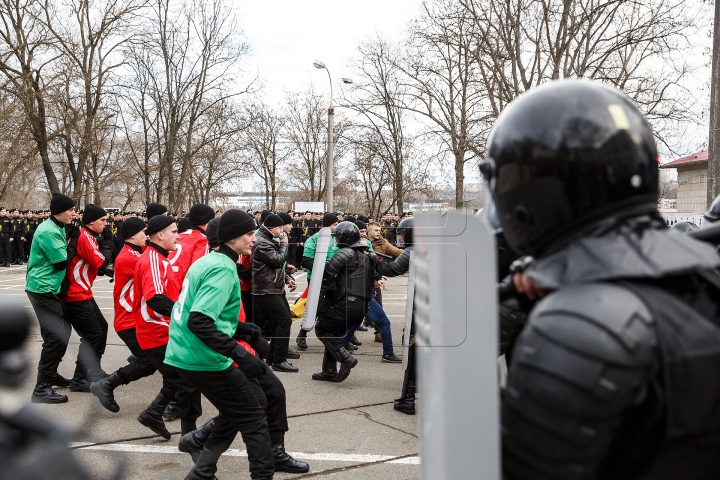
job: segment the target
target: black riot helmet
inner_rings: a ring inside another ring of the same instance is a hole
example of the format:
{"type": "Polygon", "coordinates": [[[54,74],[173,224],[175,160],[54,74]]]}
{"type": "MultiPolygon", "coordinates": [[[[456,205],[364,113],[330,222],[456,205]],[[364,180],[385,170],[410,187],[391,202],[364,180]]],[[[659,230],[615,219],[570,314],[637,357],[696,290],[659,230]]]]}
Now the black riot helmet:
{"type": "Polygon", "coordinates": [[[717,222],[720,218],[720,195],[714,199],[709,208],[703,215],[703,219],[707,222],[712,223],[717,222]]]}
{"type": "Polygon", "coordinates": [[[396,236],[397,244],[397,248],[405,248],[413,246],[413,235],[414,217],[407,217],[400,222],[397,227],[396,231],[397,237],[396,236]]]}
{"type": "Polygon", "coordinates": [[[344,221],[337,224],[333,233],[336,238],[337,243],[339,247],[350,247],[360,241],[360,230],[354,222],[344,221]]]}
{"type": "Polygon", "coordinates": [[[619,91],[596,82],[584,80],[559,80],[530,90],[509,104],[496,121],[488,143],[488,156],[479,167],[490,188],[506,238],[511,246],[521,254],[537,255],[554,240],[595,222],[612,217],[618,218],[657,211],[658,181],[658,156],[651,129],[639,110],[619,91]]]}

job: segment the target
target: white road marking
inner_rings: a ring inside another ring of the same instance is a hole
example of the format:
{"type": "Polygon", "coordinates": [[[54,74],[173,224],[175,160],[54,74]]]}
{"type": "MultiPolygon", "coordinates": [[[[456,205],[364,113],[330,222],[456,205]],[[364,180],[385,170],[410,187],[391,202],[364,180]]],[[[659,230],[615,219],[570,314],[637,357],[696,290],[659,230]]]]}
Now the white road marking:
{"type": "MultiPolygon", "coordinates": [[[[362,463],[367,463],[383,461],[387,463],[419,465],[421,460],[416,456],[391,460],[397,456],[366,454],[351,454],[317,453],[287,452],[296,459],[322,461],[332,461],[362,463]]],[[[112,451],[132,453],[152,453],[175,454],[185,454],[173,446],[143,445],[126,444],[118,443],[96,445],[84,442],[72,442],[69,447],[84,450],[91,450],[112,451]]],[[[246,457],[247,453],[245,450],[229,449],[222,455],[234,457],[246,457]]]]}

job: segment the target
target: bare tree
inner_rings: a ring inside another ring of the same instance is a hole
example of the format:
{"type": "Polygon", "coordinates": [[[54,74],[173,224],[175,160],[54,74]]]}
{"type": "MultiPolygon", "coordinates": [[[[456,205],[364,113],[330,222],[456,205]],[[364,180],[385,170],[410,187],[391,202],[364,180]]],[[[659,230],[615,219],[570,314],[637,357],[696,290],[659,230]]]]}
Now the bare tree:
{"type": "Polygon", "coordinates": [[[259,177],[264,187],[266,199],[266,204],[273,212],[276,208],[276,202],[280,185],[280,170],[291,155],[291,149],[289,144],[286,140],[285,124],[286,120],[265,103],[250,103],[245,110],[249,123],[249,127],[240,138],[241,146],[245,160],[244,164],[259,177]]]}

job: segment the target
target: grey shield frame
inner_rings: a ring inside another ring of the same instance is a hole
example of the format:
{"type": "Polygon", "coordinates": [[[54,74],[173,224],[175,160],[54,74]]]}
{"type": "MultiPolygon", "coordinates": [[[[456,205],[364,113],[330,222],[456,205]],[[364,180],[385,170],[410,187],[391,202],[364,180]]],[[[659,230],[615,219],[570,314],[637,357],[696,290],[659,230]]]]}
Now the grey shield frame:
{"type": "Polygon", "coordinates": [[[458,479],[497,480],[501,479],[499,413],[498,357],[496,262],[495,240],[491,229],[484,221],[468,212],[449,212],[442,214],[417,215],[414,234],[415,251],[411,260],[415,265],[415,286],[414,305],[418,354],[418,381],[420,396],[419,424],[421,449],[421,478],[428,480],[453,480],[458,479]]]}

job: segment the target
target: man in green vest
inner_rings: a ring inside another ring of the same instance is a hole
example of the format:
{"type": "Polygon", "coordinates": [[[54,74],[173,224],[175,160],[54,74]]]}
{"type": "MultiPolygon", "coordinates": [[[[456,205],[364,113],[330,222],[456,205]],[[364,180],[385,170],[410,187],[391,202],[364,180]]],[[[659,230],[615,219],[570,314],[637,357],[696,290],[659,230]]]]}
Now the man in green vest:
{"type": "Polygon", "coordinates": [[[56,371],[66,351],[71,332],[71,325],[63,317],[61,301],[59,295],[67,266],[75,255],[75,242],[68,243],[64,227],[71,224],[75,215],[74,211],[75,203],[72,199],[56,192],[52,197],[50,205],[51,216],[37,227],[34,237],[34,245],[30,253],[26,275],[26,292],[37,317],[43,342],[38,368],[36,385],[31,398],[32,403],[63,403],[68,401],[68,396],[56,393],[52,387],[70,387],[70,379],[65,378],[56,371]]]}
{"type": "Polygon", "coordinates": [[[285,459],[287,455],[282,446],[272,445],[265,413],[250,385],[257,378],[267,374],[267,365],[238,344],[237,339],[245,340],[252,348],[262,347],[263,340],[260,329],[254,324],[238,321],[240,309],[240,285],[236,266],[240,254],[249,255],[256,240],[254,233],[255,223],[251,216],[239,210],[227,210],[220,219],[217,232],[219,248],[198,260],[189,269],[178,300],[173,309],[165,363],[178,369],[179,374],[197,388],[219,411],[211,431],[194,466],[185,479],[213,479],[217,468],[217,459],[229,448],[239,430],[247,447],[251,478],[257,480],[273,479],[276,457],[285,459]]]}

